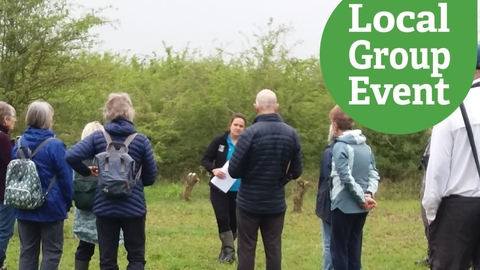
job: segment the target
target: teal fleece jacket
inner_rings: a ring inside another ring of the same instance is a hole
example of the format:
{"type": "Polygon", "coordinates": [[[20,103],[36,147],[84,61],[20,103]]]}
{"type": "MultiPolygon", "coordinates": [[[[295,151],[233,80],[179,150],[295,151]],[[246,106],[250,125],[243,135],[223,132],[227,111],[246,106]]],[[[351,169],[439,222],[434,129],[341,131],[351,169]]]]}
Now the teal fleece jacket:
{"type": "Polygon", "coordinates": [[[366,137],[362,134],[361,130],[352,130],[345,132],[335,140],[332,150],[332,171],[331,210],[339,209],[344,213],[348,214],[368,212],[369,210],[362,209],[359,204],[365,202],[364,194],[369,193],[374,197],[377,190],[380,177],[376,167],[374,155],[369,147],[366,143],[366,137]]]}

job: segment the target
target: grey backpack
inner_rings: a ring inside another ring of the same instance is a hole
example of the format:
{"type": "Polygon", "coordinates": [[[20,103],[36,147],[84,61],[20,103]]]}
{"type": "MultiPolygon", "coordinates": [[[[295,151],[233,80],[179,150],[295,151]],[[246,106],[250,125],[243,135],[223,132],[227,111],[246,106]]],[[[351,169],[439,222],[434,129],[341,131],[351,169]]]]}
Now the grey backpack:
{"type": "Polygon", "coordinates": [[[104,129],[103,131],[104,136],[107,143],[106,151],[100,153],[95,156],[96,164],[98,168],[98,190],[106,196],[119,197],[125,197],[131,195],[134,187],[137,183],[141,175],[142,165],[135,176],[136,165],[135,161],[128,153],[128,147],[138,133],[134,133],[127,137],[124,142],[113,142],[110,135],[104,129]],[[118,151],[115,146],[119,146],[118,151]]]}
{"type": "Polygon", "coordinates": [[[39,151],[43,147],[50,141],[56,139],[53,137],[49,137],[40,144],[33,152],[27,147],[21,146],[21,140],[17,139],[18,147],[15,160],[14,158],[7,166],[6,179],[6,186],[4,198],[5,205],[19,209],[33,210],[42,206],[45,201],[48,194],[52,188],[56,180],[55,174],[49,185],[47,191],[43,193],[41,182],[37,170],[36,165],[32,159],[39,151]],[[24,154],[26,150],[27,155],[24,154]]]}

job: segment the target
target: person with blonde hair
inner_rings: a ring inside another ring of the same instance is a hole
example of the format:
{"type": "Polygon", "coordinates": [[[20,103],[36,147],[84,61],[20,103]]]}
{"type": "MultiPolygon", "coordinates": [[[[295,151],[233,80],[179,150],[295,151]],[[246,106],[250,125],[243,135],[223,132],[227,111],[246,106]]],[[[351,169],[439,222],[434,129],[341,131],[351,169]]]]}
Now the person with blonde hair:
{"type": "Polygon", "coordinates": [[[9,136],[9,132],[13,130],[16,122],[16,110],[9,104],[0,100],[0,270],[4,270],[8,269],[3,265],[6,258],[6,252],[10,239],[13,235],[15,220],[15,216],[14,209],[4,204],[4,196],[7,167],[11,159],[11,153],[13,146],[12,142],[9,136]]]}
{"type": "Polygon", "coordinates": [[[16,209],[16,214],[20,244],[19,263],[18,269],[25,270],[39,270],[39,264],[40,249],[42,245],[42,260],[40,266],[40,270],[57,270],[63,253],[64,235],[64,220],[68,219],[68,212],[72,206],[73,190],[73,171],[65,160],[66,146],[60,139],[56,138],[52,129],[53,125],[54,110],[50,104],[44,101],[34,101],[28,107],[25,120],[28,127],[14,146],[11,155],[12,159],[22,158],[22,153],[27,157],[29,152],[34,153],[38,146],[48,139],[50,140],[31,158],[36,166],[43,190],[52,189],[45,196],[45,201],[42,206],[33,210],[16,209]]]}
{"type": "Polygon", "coordinates": [[[111,269],[118,269],[117,259],[120,230],[123,230],[125,248],[128,252],[127,259],[129,263],[127,269],[145,270],[145,235],[146,205],[144,187],[153,185],[157,176],[157,169],[150,140],[143,134],[137,132],[133,122],[135,112],[130,97],[127,93],[111,93],[105,104],[103,113],[106,123],[103,131],[95,131],[73,146],[67,151],[66,160],[75,171],[84,176],[98,176],[98,168],[90,167],[82,161],[92,159],[98,154],[106,151],[109,141],[123,143],[129,138],[130,142],[127,147],[128,153],[136,164],[134,175],[141,175],[133,187],[130,195],[122,197],[113,197],[97,189],[93,205],[93,213],[96,217],[100,260],[100,269],[104,270],[111,269]]]}
{"type": "MultiPolygon", "coordinates": [[[[97,187],[97,179],[91,176],[84,177],[76,172],[74,174],[74,190],[75,188],[74,201],[75,205],[74,212],[73,233],[76,238],[80,240],[75,255],[75,270],[88,270],[91,259],[95,251],[95,245],[98,244],[98,237],[96,225],[96,218],[92,211],[93,202],[95,191],[97,187]]],[[[81,135],[82,140],[91,134],[98,130],[104,130],[103,126],[99,121],[94,121],[87,124],[84,128],[81,135]]],[[[93,166],[93,159],[87,159],[83,162],[89,166],[93,166]]],[[[123,236],[121,233],[119,244],[123,243],[123,236]]]]}

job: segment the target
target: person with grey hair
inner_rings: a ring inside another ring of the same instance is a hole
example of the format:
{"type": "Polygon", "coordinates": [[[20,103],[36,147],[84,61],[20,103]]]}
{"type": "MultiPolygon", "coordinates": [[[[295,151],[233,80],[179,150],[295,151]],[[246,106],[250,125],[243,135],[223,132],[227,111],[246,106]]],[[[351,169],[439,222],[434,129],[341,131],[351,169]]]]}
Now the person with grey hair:
{"type": "Polygon", "coordinates": [[[144,187],[153,185],[157,176],[157,169],[150,140],[143,134],[137,132],[133,122],[135,112],[130,97],[127,93],[112,93],[108,97],[104,107],[104,117],[107,122],[104,126],[104,131],[95,131],[73,146],[67,151],[66,160],[77,173],[84,176],[98,176],[98,168],[90,167],[82,161],[92,159],[97,155],[106,151],[108,144],[106,138],[110,137],[112,142],[125,142],[127,138],[131,139],[128,149],[128,153],[136,163],[134,175],[140,174],[140,178],[132,188],[132,192],[129,196],[121,197],[111,197],[97,189],[94,199],[92,212],[96,217],[96,221],[100,258],[100,270],[118,269],[117,259],[120,229],[123,231],[125,248],[128,253],[127,258],[129,262],[127,269],[138,270],[145,270],[145,238],[146,205],[144,187]],[[129,135],[136,135],[133,139],[129,135]]]}
{"type": "Polygon", "coordinates": [[[316,214],[321,220],[323,247],[323,265],[322,270],[333,270],[333,267],[330,252],[331,226],[331,203],[330,194],[332,163],[332,148],[335,138],[333,131],[332,124],[330,124],[329,131],[327,139],[328,143],[323,152],[320,164],[320,169],[318,187],[316,202],[316,214]]]}
{"type": "Polygon", "coordinates": [[[26,270],[38,270],[39,264],[40,246],[42,246],[42,259],[39,270],[57,270],[63,253],[64,233],[64,220],[68,219],[68,212],[72,206],[73,190],[73,171],[65,161],[66,146],[60,139],[56,138],[52,130],[53,124],[54,110],[50,104],[44,101],[34,101],[28,107],[25,121],[28,126],[14,147],[11,154],[12,159],[20,158],[19,153],[26,147],[32,152],[46,139],[54,137],[54,139],[48,142],[34,155],[32,159],[36,166],[43,190],[47,189],[51,181],[55,181],[42,206],[33,210],[16,209],[16,214],[20,244],[19,269],[26,270]],[[19,143],[21,144],[22,150],[19,150],[19,143]]]}
{"type": "Polygon", "coordinates": [[[13,147],[13,143],[9,136],[9,132],[14,129],[16,121],[16,110],[9,104],[0,100],[0,270],[4,270],[8,269],[4,265],[6,257],[6,252],[10,239],[13,235],[15,219],[14,209],[4,204],[4,196],[7,167],[11,159],[11,152],[13,147]]]}
{"type": "Polygon", "coordinates": [[[279,107],[275,93],[267,88],[257,94],[256,101],[254,105],[258,115],[254,120],[253,124],[244,131],[238,140],[236,148],[229,162],[228,172],[232,178],[242,178],[237,197],[238,251],[238,270],[253,270],[255,265],[255,256],[258,232],[260,228],[264,245],[267,270],[277,270],[281,269],[282,256],[281,239],[284,223],[285,214],[287,207],[285,199],[285,186],[289,181],[300,177],[303,169],[300,138],[295,129],[285,123],[277,111],[279,107]]]}

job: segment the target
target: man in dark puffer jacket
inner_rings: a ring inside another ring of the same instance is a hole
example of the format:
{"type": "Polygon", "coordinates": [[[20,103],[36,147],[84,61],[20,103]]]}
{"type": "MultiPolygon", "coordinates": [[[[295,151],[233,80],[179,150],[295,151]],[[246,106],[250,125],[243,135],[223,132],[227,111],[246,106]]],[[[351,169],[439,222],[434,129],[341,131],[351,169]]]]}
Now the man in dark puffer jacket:
{"type": "Polygon", "coordinates": [[[254,270],[255,254],[258,231],[260,227],[265,249],[267,270],[280,270],[282,256],[281,247],[281,237],[283,229],[285,213],[287,208],[285,197],[285,190],[284,186],[286,179],[297,179],[302,174],[302,155],[299,135],[296,130],[285,123],[277,113],[278,105],[275,93],[265,88],[257,94],[255,107],[258,114],[252,125],[243,132],[239,139],[235,150],[229,162],[229,175],[234,178],[242,178],[237,197],[238,211],[237,215],[238,233],[238,270],[254,270]]]}

